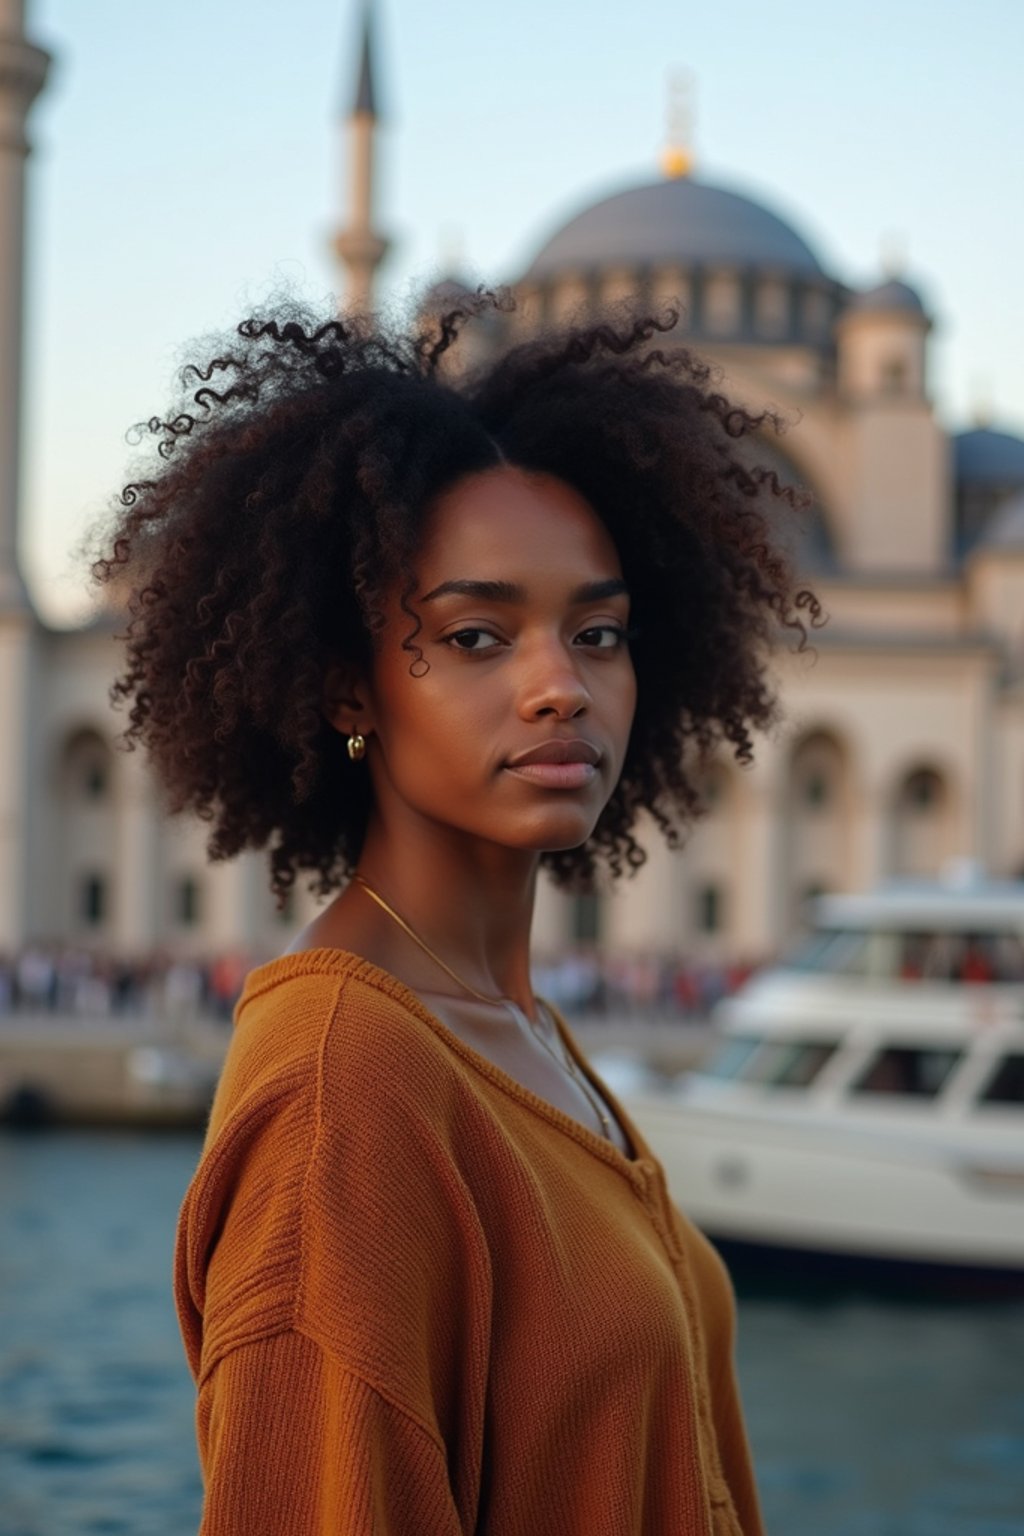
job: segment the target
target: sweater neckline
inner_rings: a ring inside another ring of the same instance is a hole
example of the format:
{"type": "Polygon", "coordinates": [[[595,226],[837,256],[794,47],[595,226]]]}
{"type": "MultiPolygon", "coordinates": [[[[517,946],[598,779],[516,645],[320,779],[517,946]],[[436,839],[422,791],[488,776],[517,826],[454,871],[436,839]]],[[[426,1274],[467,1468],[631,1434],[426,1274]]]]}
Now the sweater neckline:
{"type": "Polygon", "coordinates": [[[510,1096],[517,1099],[600,1158],[642,1185],[656,1172],[656,1163],[642,1135],[615,1095],[596,1078],[560,1011],[546,999],[541,999],[550,1012],[564,1044],[597,1093],[608,1100],[635,1154],[630,1158],[613,1143],[532,1090],[467,1043],[430,1010],[414,990],[390,972],[352,952],[340,948],[319,947],[286,953],[250,971],[236,1007],[236,1019],[248,1001],[286,980],[305,974],[333,974],[364,982],[392,998],[424,1022],[456,1054],[510,1096]]]}

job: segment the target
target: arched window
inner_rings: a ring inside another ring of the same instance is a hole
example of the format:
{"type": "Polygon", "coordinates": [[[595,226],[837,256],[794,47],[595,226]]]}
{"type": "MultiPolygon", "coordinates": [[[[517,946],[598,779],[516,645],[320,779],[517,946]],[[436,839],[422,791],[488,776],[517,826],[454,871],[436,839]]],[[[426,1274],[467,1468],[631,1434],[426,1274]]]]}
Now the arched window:
{"type": "Polygon", "coordinates": [[[818,763],[808,768],[798,789],[804,805],[808,810],[817,811],[827,807],[832,791],[828,774],[818,763]]]}
{"type": "Polygon", "coordinates": [[[173,895],[174,915],[176,923],[182,927],[195,927],[200,923],[202,915],[202,893],[200,880],[194,874],[185,874],[176,879],[173,895]]]}
{"type": "Polygon", "coordinates": [[[106,919],[108,911],[108,881],[105,875],[91,870],[80,877],[78,895],[78,912],[80,923],[85,927],[91,929],[102,927],[106,919]]]}
{"type": "Polygon", "coordinates": [[[88,724],[73,729],[55,744],[51,782],[55,813],[46,826],[51,846],[51,877],[54,883],[56,925],[62,933],[87,941],[104,937],[113,920],[116,890],[113,874],[118,842],[115,758],[103,733],[88,724]]]}
{"type": "Polygon", "coordinates": [[[701,934],[715,934],[721,931],[724,924],[723,909],[723,889],[719,883],[705,882],[698,886],[696,892],[696,927],[701,934]]]}
{"type": "MultiPolygon", "coordinates": [[[[787,890],[786,911],[790,933],[799,930],[807,921],[807,898],[824,890],[842,890],[849,878],[853,832],[853,789],[849,748],[830,730],[812,730],[794,743],[789,760],[784,802],[783,837],[787,890]]],[[[778,937],[785,941],[791,934],[783,932],[778,937]]]]}
{"type": "Polygon", "coordinates": [[[791,771],[791,793],[795,810],[800,814],[814,816],[832,810],[839,792],[843,771],[842,756],[834,740],[823,732],[805,738],[793,755],[791,771]]]}
{"type": "Polygon", "coordinates": [[[575,895],[572,900],[571,915],[571,935],[573,943],[582,944],[595,944],[600,943],[602,924],[601,897],[595,892],[583,892],[575,895]]]}
{"type": "Polygon", "coordinates": [[[96,730],[85,728],[75,732],[65,742],[62,753],[61,772],[63,795],[79,803],[104,801],[111,794],[112,766],[112,753],[103,736],[96,730]]]}
{"type": "Polygon", "coordinates": [[[669,902],[674,911],[668,932],[674,936],[670,941],[692,945],[691,955],[696,960],[718,961],[729,943],[733,916],[729,904],[728,894],[736,868],[742,827],[743,788],[738,774],[727,759],[705,763],[694,778],[698,796],[697,813],[671,884],[669,902]]]}
{"type": "Polygon", "coordinates": [[[934,810],[940,803],[942,798],[942,781],[938,773],[929,769],[920,769],[909,774],[904,782],[902,790],[902,799],[904,807],[910,812],[922,815],[934,810]]]}
{"type": "Polygon", "coordinates": [[[701,810],[705,816],[713,816],[722,812],[727,802],[730,781],[728,770],[720,764],[712,764],[702,774],[698,786],[701,810]]]}
{"type": "Polygon", "coordinates": [[[945,861],[956,852],[952,798],[946,778],[933,766],[921,764],[904,773],[895,788],[892,801],[891,875],[914,877],[936,877],[945,861]]]}

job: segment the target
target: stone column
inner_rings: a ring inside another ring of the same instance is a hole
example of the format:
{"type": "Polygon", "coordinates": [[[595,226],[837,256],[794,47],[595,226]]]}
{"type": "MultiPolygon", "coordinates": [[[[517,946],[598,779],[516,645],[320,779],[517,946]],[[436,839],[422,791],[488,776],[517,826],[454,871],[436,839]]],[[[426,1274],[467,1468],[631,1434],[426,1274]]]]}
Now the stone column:
{"type": "Polygon", "coordinates": [[[227,863],[209,864],[205,876],[208,895],[207,915],[204,920],[204,934],[211,953],[238,949],[249,949],[266,942],[265,925],[260,921],[263,911],[271,909],[271,900],[265,893],[269,878],[265,853],[246,852],[227,863]]]}
{"type": "Polygon", "coordinates": [[[117,853],[113,868],[115,882],[113,947],[120,955],[145,956],[160,942],[163,929],[161,903],[166,901],[160,852],[160,809],[141,752],[119,754],[118,766],[120,783],[118,797],[117,853]]]}
{"type": "Polygon", "coordinates": [[[18,948],[28,937],[29,863],[28,835],[31,705],[33,689],[34,631],[31,614],[12,609],[5,612],[0,606],[0,702],[3,712],[0,733],[0,951],[18,948]]]}
{"type": "Polygon", "coordinates": [[[737,843],[741,851],[733,887],[733,921],[731,925],[731,948],[739,958],[755,960],[774,955],[786,939],[790,896],[783,852],[782,800],[775,776],[758,765],[744,779],[744,792],[736,797],[737,843]]]}
{"type": "Polygon", "coordinates": [[[0,0],[0,699],[4,711],[0,720],[0,947],[14,947],[24,941],[28,898],[30,794],[42,790],[31,782],[30,734],[32,725],[33,662],[37,632],[30,603],[20,572],[17,547],[19,517],[24,295],[25,162],[29,148],[24,127],[31,104],[44,84],[50,58],[25,40],[22,0],[0,0]]]}
{"type": "Polygon", "coordinates": [[[868,891],[889,877],[893,869],[893,851],[890,844],[895,833],[890,800],[892,789],[882,774],[866,777],[855,800],[851,843],[852,865],[850,871],[850,889],[868,891]]]}
{"type": "Polygon", "coordinates": [[[683,877],[682,854],[668,848],[656,826],[646,820],[638,830],[638,838],[647,853],[647,861],[633,878],[624,877],[618,882],[608,903],[607,942],[609,949],[636,952],[678,953],[683,947],[683,921],[681,887],[683,877]]]}
{"type": "Polygon", "coordinates": [[[44,51],[28,43],[23,36],[23,0],[0,0],[0,606],[25,603],[17,552],[17,525],[19,512],[24,296],[25,165],[29,149],[25,128],[30,106],[44,85],[50,60],[44,51]]]}

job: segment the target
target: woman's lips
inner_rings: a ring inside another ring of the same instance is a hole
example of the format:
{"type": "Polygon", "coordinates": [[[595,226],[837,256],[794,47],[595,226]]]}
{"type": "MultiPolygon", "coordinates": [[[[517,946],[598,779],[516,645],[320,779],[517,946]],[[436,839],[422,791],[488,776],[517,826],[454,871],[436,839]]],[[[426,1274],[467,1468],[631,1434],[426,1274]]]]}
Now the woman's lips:
{"type": "Polygon", "coordinates": [[[593,763],[576,761],[572,762],[537,762],[515,766],[507,765],[505,771],[545,788],[558,789],[578,789],[590,784],[597,776],[597,768],[593,763]]]}

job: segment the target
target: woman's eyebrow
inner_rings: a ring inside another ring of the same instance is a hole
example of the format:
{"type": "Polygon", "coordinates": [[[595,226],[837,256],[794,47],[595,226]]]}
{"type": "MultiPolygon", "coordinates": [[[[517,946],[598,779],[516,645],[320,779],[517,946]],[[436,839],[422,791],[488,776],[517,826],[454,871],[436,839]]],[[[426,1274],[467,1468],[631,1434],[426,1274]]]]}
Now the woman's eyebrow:
{"type": "MultiPolygon", "coordinates": [[[[526,590],[521,585],[498,580],[453,579],[442,583],[423,596],[420,601],[427,602],[446,595],[460,595],[493,602],[524,603],[527,599],[526,590]]],[[[620,578],[609,578],[582,584],[571,593],[570,600],[573,604],[582,604],[620,595],[628,595],[627,584],[620,578]]]]}

